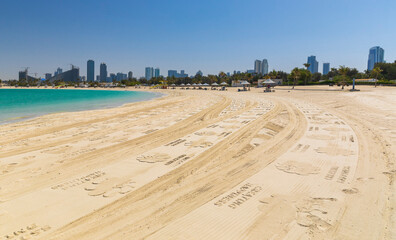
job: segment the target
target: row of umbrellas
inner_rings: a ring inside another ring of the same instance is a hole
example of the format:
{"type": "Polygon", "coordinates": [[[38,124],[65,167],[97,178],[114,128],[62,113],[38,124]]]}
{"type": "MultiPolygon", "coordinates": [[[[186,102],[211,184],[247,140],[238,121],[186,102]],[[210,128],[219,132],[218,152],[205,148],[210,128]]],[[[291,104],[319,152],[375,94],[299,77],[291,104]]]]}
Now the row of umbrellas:
{"type": "MultiPolygon", "coordinates": [[[[191,84],[187,83],[189,84],[182,84],[184,83],[180,84],[180,86],[210,86],[208,83],[201,84],[201,83],[196,84],[196,83],[191,84]]],[[[225,86],[228,85],[226,82],[222,82],[220,85],[225,86]]],[[[220,86],[218,85],[220,84],[214,83],[212,84],[210,85],[212,86],[216,86],[220,86]]],[[[175,84],[171,84],[171,86],[176,86],[175,84]]]]}

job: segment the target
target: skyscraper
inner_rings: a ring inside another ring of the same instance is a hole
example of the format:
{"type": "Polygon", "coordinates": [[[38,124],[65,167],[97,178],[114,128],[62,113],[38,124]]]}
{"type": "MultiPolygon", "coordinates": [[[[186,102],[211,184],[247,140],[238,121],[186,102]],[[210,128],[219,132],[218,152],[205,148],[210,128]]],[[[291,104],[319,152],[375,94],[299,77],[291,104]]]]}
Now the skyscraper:
{"type": "Polygon", "coordinates": [[[312,73],[317,73],[318,71],[318,61],[316,61],[316,56],[309,56],[307,62],[307,63],[311,65],[308,68],[308,70],[312,73]]]}
{"type": "Polygon", "coordinates": [[[168,77],[177,77],[178,75],[176,70],[168,70],[168,77]]]}
{"type": "Polygon", "coordinates": [[[254,73],[258,73],[257,74],[261,73],[262,68],[261,65],[261,61],[259,60],[255,60],[254,65],[254,73]]]}
{"type": "Polygon", "coordinates": [[[156,67],[154,75],[157,79],[160,75],[160,70],[161,69],[157,68],[156,67]]]}
{"type": "Polygon", "coordinates": [[[261,64],[261,71],[262,75],[264,75],[268,74],[268,63],[267,59],[263,59],[262,63],[261,64]]]}
{"type": "Polygon", "coordinates": [[[371,48],[370,47],[368,61],[368,65],[367,70],[371,71],[374,67],[376,63],[379,63],[384,62],[384,49],[378,46],[376,46],[371,48]]]}
{"type": "Polygon", "coordinates": [[[46,73],[45,76],[45,80],[47,80],[51,78],[52,76],[52,74],[50,73],[46,73]]]}
{"type": "Polygon", "coordinates": [[[133,77],[133,73],[134,72],[130,71],[128,73],[128,79],[132,79],[133,77]]]}
{"type": "Polygon", "coordinates": [[[148,81],[149,80],[153,78],[153,73],[154,69],[151,67],[146,67],[145,70],[145,77],[148,81]]]}
{"type": "Polygon", "coordinates": [[[91,82],[95,80],[94,77],[95,77],[94,74],[94,61],[92,60],[88,60],[87,63],[87,81],[90,81],[91,82]]]}
{"type": "Polygon", "coordinates": [[[203,74],[201,70],[197,70],[199,71],[195,74],[198,75],[203,76],[203,74]]]}
{"type": "Polygon", "coordinates": [[[325,75],[329,73],[330,69],[330,63],[323,63],[323,75],[325,75]]]}
{"type": "Polygon", "coordinates": [[[100,66],[100,82],[106,82],[107,78],[107,65],[105,63],[101,63],[100,66]]]}

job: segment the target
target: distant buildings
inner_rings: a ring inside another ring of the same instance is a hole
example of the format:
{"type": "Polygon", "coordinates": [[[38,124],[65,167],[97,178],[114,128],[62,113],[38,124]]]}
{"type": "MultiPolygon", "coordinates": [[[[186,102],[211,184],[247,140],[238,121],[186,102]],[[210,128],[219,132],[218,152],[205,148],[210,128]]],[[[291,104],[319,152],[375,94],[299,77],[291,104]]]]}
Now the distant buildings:
{"type": "Polygon", "coordinates": [[[160,75],[160,69],[159,68],[155,68],[154,73],[154,77],[158,78],[160,75]]]}
{"type": "Polygon", "coordinates": [[[371,48],[370,48],[369,52],[368,61],[368,65],[367,70],[371,71],[374,67],[376,63],[380,63],[384,62],[384,49],[378,46],[376,46],[371,48]]]}
{"type": "Polygon", "coordinates": [[[145,70],[145,78],[148,80],[152,79],[154,74],[154,70],[153,67],[146,67],[145,70]]]}
{"type": "Polygon", "coordinates": [[[79,73],[79,68],[72,66],[72,69],[64,72],[60,71],[57,70],[58,74],[48,79],[50,82],[58,81],[69,82],[78,82],[80,74],[79,73]]]}
{"type": "Polygon", "coordinates": [[[316,61],[316,56],[309,56],[307,62],[307,63],[311,65],[308,68],[308,70],[312,73],[317,73],[318,71],[318,61],[316,61]]]}
{"type": "Polygon", "coordinates": [[[126,80],[127,78],[127,74],[121,73],[117,73],[116,80],[119,81],[126,80]]]}
{"type": "Polygon", "coordinates": [[[246,73],[250,73],[251,74],[255,73],[255,70],[251,69],[253,70],[247,70],[246,73]]]}
{"type": "Polygon", "coordinates": [[[178,74],[176,70],[168,70],[168,77],[177,77],[178,74]]]}
{"type": "Polygon", "coordinates": [[[54,76],[55,76],[62,73],[64,71],[62,69],[58,67],[56,71],[54,72],[54,76]]]}
{"type": "Polygon", "coordinates": [[[203,76],[203,72],[201,70],[197,70],[199,71],[195,74],[198,75],[203,76]]]}
{"type": "Polygon", "coordinates": [[[133,73],[134,72],[130,71],[128,73],[128,79],[132,79],[133,77],[133,73]]]}
{"type": "Polygon", "coordinates": [[[52,74],[50,73],[46,73],[45,76],[45,80],[49,80],[52,76],[52,74]]]}
{"type": "Polygon", "coordinates": [[[168,77],[183,78],[184,78],[188,77],[188,73],[187,75],[184,70],[180,70],[182,71],[179,73],[175,70],[168,70],[168,77]]]}
{"type": "Polygon", "coordinates": [[[262,69],[261,65],[261,61],[259,60],[255,60],[254,65],[254,73],[258,73],[257,74],[261,73],[262,69]]]}
{"type": "Polygon", "coordinates": [[[102,82],[106,82],[107,80],[107,65],[105,63],[101,63],[100,66],[100,77],[99,81],[102,82]]]}
{"type": "Polygon", "coordinates": [[[253,72],[257,74],[261,74],[264,75],[268,74],[268,60],[266,59],[261,60],[263,61],[257,60],[255,60],[254,65],[254,70],[253,72]]]}
{"type": "Polygon", "coordinates": [[[330,63],[323,63],[323,75],[325,75],[329,73],[330,69],[330,63]]]}
{"type": "Polygon", "coordinates": [[[263,59],[261,65],[261,71],[262,75],[264,75],[268,74],[268,63],[267,59],[263,59]]]}
{"type": "Polygon", "coordinates": [[[19,80],[28,80],[26,81],[33,80],[37,79],[28,75],[28,70],[26,69],[23,71],[19,71],[19,80]]]}
{"type": "Polygon", "coordinates": [[[88,60],[87,63],[87,81],[90,81],[91,82],[95,80],[94,78],[95,76],[94,65],[94,61],[92,60],[88,60]]]}

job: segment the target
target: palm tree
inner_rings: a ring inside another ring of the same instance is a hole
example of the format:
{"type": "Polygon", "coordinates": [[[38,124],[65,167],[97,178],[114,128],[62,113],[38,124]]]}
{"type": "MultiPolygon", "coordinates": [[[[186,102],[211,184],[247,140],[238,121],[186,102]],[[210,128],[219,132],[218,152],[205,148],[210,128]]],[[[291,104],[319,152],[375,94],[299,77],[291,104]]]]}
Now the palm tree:
{"type": "Polygon", "coordinates": [[[300,70],[298,68],[294,68],[291,73],[290,76],[291,74],[291,76],[294,80],[292,89],[294,89],[294,88],[296,84],[297,79],[300,75],[300,70]]]}
{"type": "Polygon", "coordinates": [[[348,83],[346,82],[347,80],[347,75],[350,70],[349,68],[344,66],[340,66],[338,70],[339,72],[342,76],[342,82],[341,80],[342,89],[344,89],[344,86],[348,83]]]}
{"type": "Polygon", "coordinates": [[[375,87],[376,87],[378,78],[380,77],[381,73],[383,70],[379,67],[375,67],[371,72],[371,76],[375,78],[376,79],[375,83],[375,87]]]}
{"type": "MultiPolygon", "coordinates": [[[[308,71],[308,67],[309,68],[311,64],[307,63],[302,64],[305,66],[308,71]]],[[[305,80],[305,86],[306,84],[306,78],[305,80]]]]}

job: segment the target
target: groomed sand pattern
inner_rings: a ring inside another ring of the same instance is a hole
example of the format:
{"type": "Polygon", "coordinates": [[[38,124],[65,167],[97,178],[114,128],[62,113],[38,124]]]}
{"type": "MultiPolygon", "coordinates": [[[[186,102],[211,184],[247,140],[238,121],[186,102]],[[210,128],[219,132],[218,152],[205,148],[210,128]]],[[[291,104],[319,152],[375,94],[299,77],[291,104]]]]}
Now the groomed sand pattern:
{"type": "Polygon", "coordinates": [[[304,91],[279,87],[275,93],[263,93],[261,88],[247,92],[237,92],[231,88],[227,91],[171,90],[159,90],[168,96],[144,102],[129,104],[116,108],[81,112],[52,114],[21,122],[0,126],[0,239],[228,239],[396,239],[395,159],[396,153],[396,100],[393,88],[364,87],[357,93],[338,91],[322,91],[329,87],[313,87],[304,91]]]}

